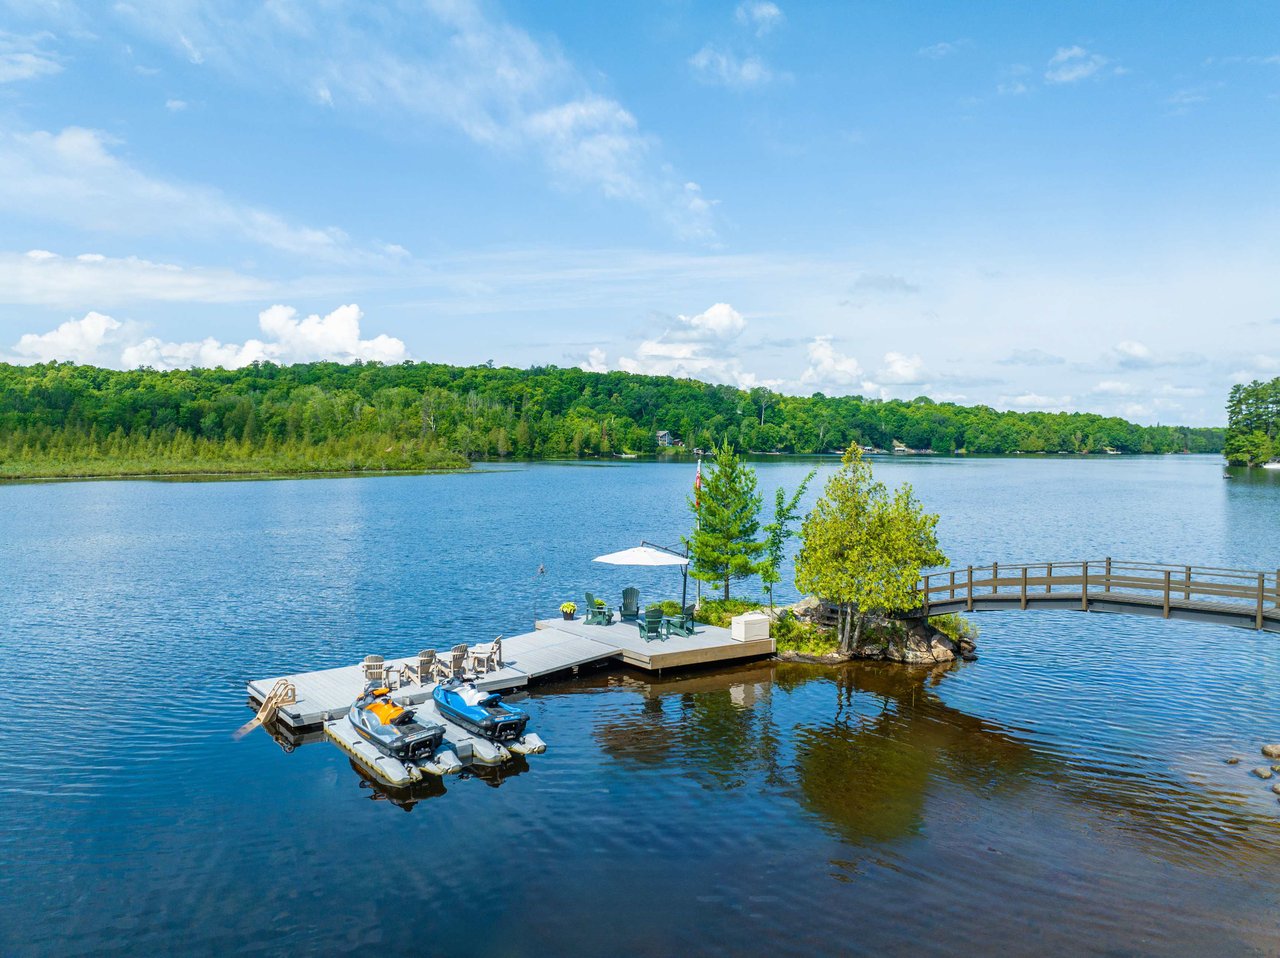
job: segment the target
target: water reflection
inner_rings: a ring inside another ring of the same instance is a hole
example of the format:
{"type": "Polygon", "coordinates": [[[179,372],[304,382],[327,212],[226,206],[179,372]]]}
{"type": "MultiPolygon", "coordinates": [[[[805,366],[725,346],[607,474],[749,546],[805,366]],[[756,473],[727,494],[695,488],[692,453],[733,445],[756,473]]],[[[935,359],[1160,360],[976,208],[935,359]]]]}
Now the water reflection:
{"type": "Polygon", "coordinates": [[[924,671],[888,665],[843,668],[833,675],[834,701],[830,718],[802,724],[794,728],[796,782],[802,803],[855,844],[886,842],[918,833],[924,823],[926,803],[931,790],[943,781],[961,784],[985,794],[1024,785],[1029,775],[1043,765],[1029,745],[980,719],[948,707],[933,691],[947,669],[924,671]]]}
{"type": "Polygon", "coordinates": [[[633,707],[606,711],[593,732],[601,750],[616,761],[637,766],[670,766],[703,788],[726,790],[765,786],[790,796],[839,838],[859,846],[883,845],[921,834],[930,820],[930,799],[961,789],[984,800],[1005,798],[1035,787],[1043,792],[1038,804],[1066,802],[1098,812],[1149,851],[1181,863],[1220,861],[1224,855],[1241,864],[1256,863],[1280,852],[1280,821],[1260,815],[1236,794],[1178,777],[1149,763],[1098,760],[1078,749],[1066,754],[1034,738],[949,706],[939,693],[948,677],[964,665],[917,669],[885,664],[855,664],[836,669],[768,662],[743,670],[672,679],[610,678],[608,682],[640,693],[633,707]]]}

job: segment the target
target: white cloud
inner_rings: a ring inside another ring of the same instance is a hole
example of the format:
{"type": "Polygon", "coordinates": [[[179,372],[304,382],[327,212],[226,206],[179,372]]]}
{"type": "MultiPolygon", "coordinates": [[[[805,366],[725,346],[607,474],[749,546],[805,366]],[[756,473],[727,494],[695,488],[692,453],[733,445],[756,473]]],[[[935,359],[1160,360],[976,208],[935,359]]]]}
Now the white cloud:
{"type": "Polygon", "coordinates": [[[10,33],[0,30],[0,84],[32,79],[58,73],[63,69],[56,55],[44,49],[43,43],[51,37],[47,34],[27,36],[10,33]]]}
{"type": "Polygon", "coordinates": [[[1097,394],[1109,396],[1133,396],[1138,394],[1142,391],[1134,384],[1129,382],[1112,380],[1099,381],[1092,391],[1097,394]]]}
{"type": "Polygon", "coordinates": [[[1104,363],[1114,368],[1130,370],[1164,367],[1201,365],[1205,360],[1202,355],[1192,353],[1172,354],[1157,354],[1141,342],[1129,340],[1119,342],[1104,355],[1104,363]]]}
{"type": "Polygon", "coordinates": [[[190,269],[133,257],[115,258],[92,253],[66,258],[46,250],[32,250],[26,253],[0,253],[0,303],[76,307],[91,303],[106,306],[148,301],[171,302],[232,302],[266,298],[272,291],[271,284],[228,270],[190,269]]]}
{"type": "Polygon", "coordinates": [[[1048,412],[1067,411],[1074,409],[1071,395],[1052,396],[1039,394],[1034,392],[1029,392],[1014,396],[1000,396],[999,405],[1017,411],[1044,411],[1048,412]]]}
{"type": "Polygon", "coordinates": [[[186,110],[189,104],[184,100],[173,98],[169,98],[165,103],[166,109],[171,112],[180,112],[186,110]]]}
{"type": "Polygon", "coordinates": [[[1151,350],[1145,344],[1135,341],[1120,341],[1113,349],[1113,354],[1120,366],[1143,367],[1152,365],[1153,361],[1151,350]]]}
{"type": "Polygon", "coordinates": [[[855,391],[863,395],[875,395],[882,392],[877,384],[866,379],[862,368],[856,358],[840,353],[835,347],[831,335],[816,336],[808,345],[807,350],[809,363],[799,379],[801,388],[811,392],[820,391],[829,394],[848,394],[855,391]]]}
{"type": "Polygon", "coordinates": [[[1065,358],[1038,348],[1016,349],[1008,356],[996,362],[1002,365],[1025,366],[1050,366],[1061,365],[1065,363],[1065,358]]]}
{"type": "Polygon", "coordinates": [[[403,341],[384,335],[362,340],[360,325],[363,313],[353,304],[341,306],[323,317],[315,314],[300,319],[294,308],[277,304],[259,313],[259,326],[265,337],[240,344],[224,343],[211,337],[198,341],[170,342],[154,337],[142,338],[135,324],[126,324],[93,310],[78,320],[69,320],[46,334],[24,334],[13,348],[18,361],[37,362],[63,360],[122,368],[149,366],[160,369],[221,366],[235,369],[255,361],[269,361],[285,364],[328,360],[342,362],[374,360],[390,364],[405,361],[409,355],[403,341]]]}
{"type": "Polygon", "coordinates": [[[734,89],[745,89],[766,85],[774,79],[774,74],[761,58],[753,55],[740,60],[732,51],[718,49],[708,43],[688,60],[698,79],[706,83],[722,85],[734,89]]]}
{"type": "Polygon", "coordinates": [[[674,335],[681,339],[699,341],[719,340],[724,341],[733,339],[740,335],[746,327],[746,319],[730,305],[725,303],[716,303],[702,313],[692,316],[679,315],[677,319],[678,325],[674,335]]]}
{"type": "Polygon", "coordinates": [[[465,0],[388,4],[371,15],[364,4],[288,5],[268,2],[248,12],[207,0],[176,4],[166,0],[134,0],[115,9],[135,28],[167,45],[174,53],[245,83],[290,88],[306,101],[358,116],[380,110],[408,126],[428,122],[458,129],[475,142],[502,153],[537,156],[559,181],[637,204],[673,224],[679,234],[696,238],[714,235],[707,209],[685,202],[678,176],[660,159],[657,139],[642,130],[622,104],[594,90],[597,85],[555,46],[543,43],[502,17],[496,7],[465,0]]]}
{"type": "Polygon", "coordinates": [[[746,386],[760,382],[754,374],[744,371],[734,351],[735,342],[746,328],[747,323],[743,315],[727,303],[717,303],[701,313],[692,316],[678,315],[674,323],[656,337],[644,340],[635,348],[634,355],[619,357],[618,367],[629,372],[697,378],[746,386]]]}
{"type": "Polygon", "coordinates": [[[369,264],[382,258],[380,253],[360,249],[338,228],[318,229],[292,224],[278,214],[235,201],[208,187],[152,177],[124,161],[111,150],[115,142],[99,131],[68,126],[60,132],[0,133],[0,211],[58,220],[82,229],[110,234],[195,235],[206,238],[213,233],[319,261],[369,264]]]}
{"type": "Polygon", "coordinates": [[[589,372],[607,372],[609,368],[607,362],[607,355],[605,351],[597,346],[589,350],[587,359],[579,364],[579,368],[589,372]]]}
{"type": "Polygon", "coordinates": [[[1066,84],[1075,83],[1094,76],[1109,62],[1107,58],[1077,46],[1059,48],[1049,62],[1044,75],[1046,82],[1053,84],[1066,84]]]}
{"type": "Polygon", "coordinates": [[[930,59],[942,59],[955,53],[968,44],[968,40],[962,40],[940,42],[918,49],[917,55],[930,59]]]}
{"type": "Polygon", "coordinates": [[[783,12],[776,4],[765,0],[747,0],[738,5],[735,11],[735,18],[739,25],[753,29],[758,37],[762,37],[783,23],[785,19],[783,12]]]}
{"type": "Polygon", "coordinates": [[[30,362],[68,361],[85,364],[100,364],[103,360],[103,354],[116,334],[123,326],[120,322],[107,315],[91,311],[79,320],[68,320],[49,332],[42,334],[24,334],[13,348],[18,357],[30,362]]]}
{"type": "Polygon", "coordinates": [[[906,385],[920,385],[926,382],[923,360],[917,355],[908,356],[898,352],[889,352],[884,357],[884,364],[876,374],[879,381],[887,384],[906,385]]]}

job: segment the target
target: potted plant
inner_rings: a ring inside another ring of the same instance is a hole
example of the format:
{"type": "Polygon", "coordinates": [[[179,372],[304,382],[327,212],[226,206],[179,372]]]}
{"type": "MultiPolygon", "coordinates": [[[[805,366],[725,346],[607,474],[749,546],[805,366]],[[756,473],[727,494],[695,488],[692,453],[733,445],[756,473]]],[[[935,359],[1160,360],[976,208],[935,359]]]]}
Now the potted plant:
{"type": "Polygon", "coordinates": [[[567,601],[561,604],[559,608],[565,620],[572,620],[575,616],[577,609],[577,605],[572,601],[567,601]]]}

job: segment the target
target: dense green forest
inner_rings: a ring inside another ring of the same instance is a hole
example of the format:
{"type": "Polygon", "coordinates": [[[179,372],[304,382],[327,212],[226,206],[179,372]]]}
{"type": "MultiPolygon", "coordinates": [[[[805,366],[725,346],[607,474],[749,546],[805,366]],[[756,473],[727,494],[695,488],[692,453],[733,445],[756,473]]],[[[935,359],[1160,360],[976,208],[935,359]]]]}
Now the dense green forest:
{"type": "Polygon", "coordinates": [[[262,363],[235,370],[122,371],[64,363],[0,366],[0,476],[206,472],[284,472],[453,467],[477,458],[516,457],[550,458],[657,452],[659,430],[669,431],[689,448],[729,443],[744,451],[806,453],[840,450],[855,442],[887,450],[894,444],[941,453],[1099,453],[1109,448],[1124,453],[1221,452],[1222,429],[1135,425],[1121,419],[1082,413],[1012,413],[927,400],[883,401],[854,397],[794,396],[670,378],[547,366],[522,369],[407,362],[397,365],[318,363],[284,366],[262,363]]]}
{"type": "Polygon", "coordinates": [[[1224,446],[1224,453],[1232,465],[1258,465],[1280,457],[1280,376],[1268,382],[1254,381],[1246,385],[1237,385],[1232,388],[1228,402],[1228,424],[1224,446]]]}

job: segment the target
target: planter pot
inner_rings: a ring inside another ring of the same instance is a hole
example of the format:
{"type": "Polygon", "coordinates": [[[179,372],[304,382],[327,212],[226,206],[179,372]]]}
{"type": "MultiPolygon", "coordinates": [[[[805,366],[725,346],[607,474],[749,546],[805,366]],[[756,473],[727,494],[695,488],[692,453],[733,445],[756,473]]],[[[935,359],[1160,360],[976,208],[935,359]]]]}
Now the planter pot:
{"type": "Polygon", "coordinates": [[[575,617],[575,613],[567,612],[562,612],[563,619],[567,621],[572,621],[575,617]]]}

